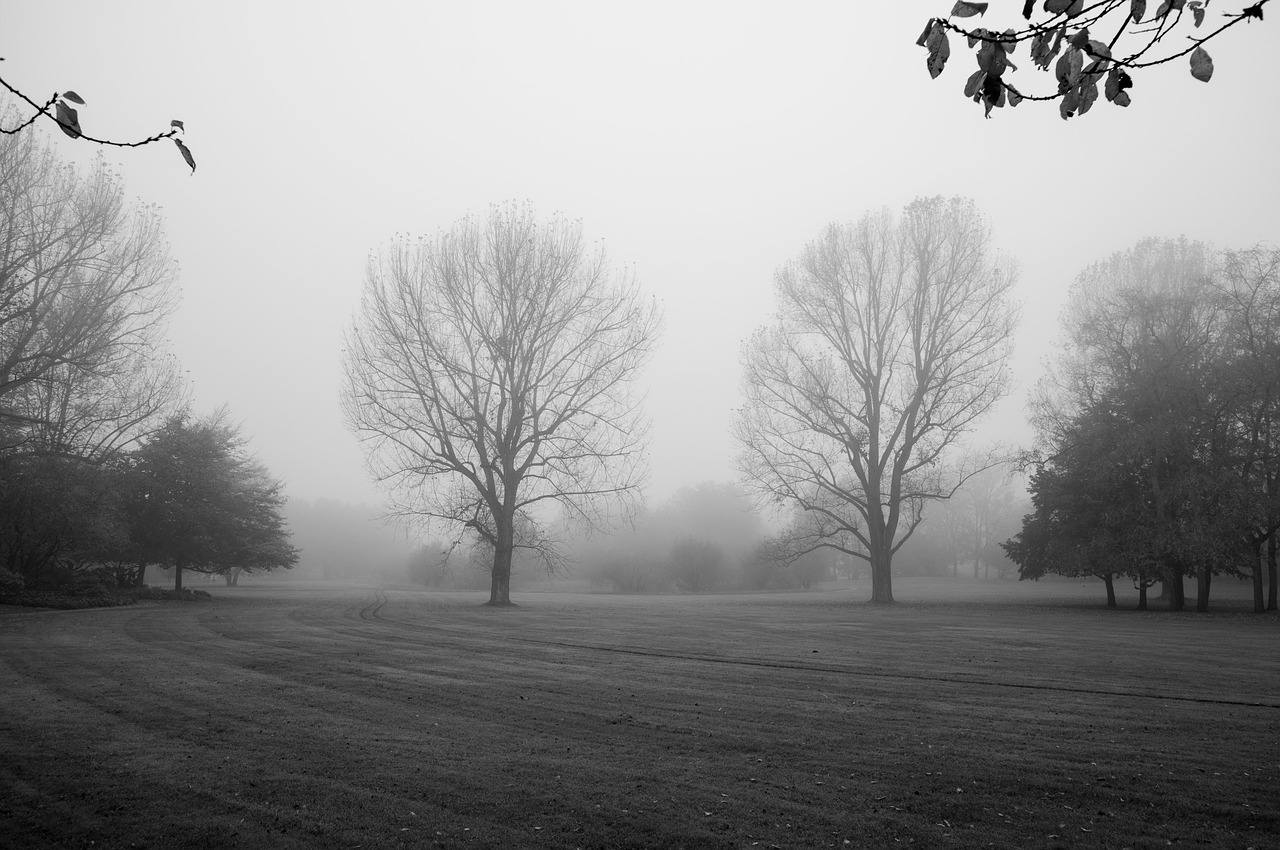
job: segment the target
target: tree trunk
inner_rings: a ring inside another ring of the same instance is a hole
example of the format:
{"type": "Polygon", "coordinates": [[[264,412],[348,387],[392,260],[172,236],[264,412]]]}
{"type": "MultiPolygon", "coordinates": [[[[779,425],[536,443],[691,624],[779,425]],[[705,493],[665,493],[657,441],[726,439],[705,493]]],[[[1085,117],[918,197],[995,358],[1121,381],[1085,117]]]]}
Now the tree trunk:
{"type": "Polygon", "coordinates": [[[145,574],[147,565],[144,561],[137,565],[134,580],[134,587],[141,588],[145,586],[145,574]]]}
{"type": "Polygon", "coordinates": [[[1184,583],[1182,573],[1170,569],[1170,574],[1167,580],[1166,586],[1168,590],[1169,611],[1181,611],[1185,610],[1186,600],[1184,583]]]}
{"type": "Polygon", "coordinates": [[[499,522],[497,531],[498,541],[494,548],[494,560],[491,575],[491,595],[487,604],[493,606],[508,606],[513,604],[510,600],[510,582],[514,544],[514,524],[499,522]]]}
{"type": "Polygon", "coordinates": [[[1268,538],[1267,547],[1267,557],[1269,584],[1267,610],[1272,611],[1277,611],[1277,549],[1276,534],[1274,530],[1268,538]]]}
{"type": "Polygon", "coordinates": [[[885,529],[872,522],[870,530],[869,560],[872,582],[872,591],[871,602],[879,604],[893,604],[891,567],[892,547],[885,529]]]}
{"type": "Polygon", "coordinates": [[[1263,558],[1261,551],[1256,551],[1252,571],[1252,579],[1254,607],[1254,613],[1260,614],[1266,612],[1264,597],[1263,558]]]}
{"type": "Polygon", "coordinates": [[[508,549],[504,559],[499,553],[495,552],[495,560],[491,577],[491,595],[487,604],[495,606],[502,606],[511,605],[510,596],[511,553],[508,549]]]}
{"type": "Polygon", "coordinates": [[[872,591],[871,602],[879,604],[888,604],[894,602],[892,591],[891,563],[887,556],[882,559],[874,559],[871,563],[872,591]]]}
{"type": "Polygon", "coordinates": [[[1103,577],[1105,585],[1107,597],[1107,608],[1116,608],[1117,604],[1114,586],[1114,577],[1111,573],[1107,573],[1103,577]]]}
{"type": "Polygon", "coordinates": [[[175,591],[181,592],[182,588],[182,584],[184,561],[183,557],[179,556],[175,561],[175,591]]]}
{"type": "Polygon", "coordinates": [[[1196,611],[1199,613],[1204,613],[1208,611],[1209,603],[1209,598],[1212,575],[1211,569],[1206,565],[1202,565],[1198,571],[1197,578],[1197,592],[1196,611]]]}
{"type": "Polygon", "coordinates": [[[1146,582],[1140,579],[1139,582],[1139,595],[1138,610],[1148,610],[1148,586],[1146,582]]]}

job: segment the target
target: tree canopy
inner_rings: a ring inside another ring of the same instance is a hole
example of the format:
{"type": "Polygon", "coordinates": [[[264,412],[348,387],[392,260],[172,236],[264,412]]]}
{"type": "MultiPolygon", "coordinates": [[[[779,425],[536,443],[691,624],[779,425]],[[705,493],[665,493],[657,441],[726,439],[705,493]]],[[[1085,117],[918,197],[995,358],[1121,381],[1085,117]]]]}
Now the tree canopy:
{"type": "Polygon", "coordinates": [[[1274,319],[1280,309],[1280,254],[1265,248],[1223,253],[1187,240],[1147,240],[1083,271],[1073,287],[1063,319],[1064,343],[1047,378],[1039,385],[1034,408],[1039,445],[1030,482],[1034,511],[1006,548],[1027,579],[1052,572],[1132,577],[1141,589],[1159,579],[1169,584],[1173,608],[1181,608],[1183,576],[1197,578],[1197,609],[1206,610],[1212,576],[1220,574],[1252,576],[1257,609],[1262,610],[1261,546],[1273,539],[1280,520],[1276,502],[1276,379],[1280,346],[1274,319]]]}
{"type": "Polygon", "coordinates": [[[656,303],[642,295],[632,273],[613,270],[603,249],[588,250],[579,224],[558,219],[543,222],[528,206],[506,205],[463,219],[435,237],[397,240],[369,262],[361,313],[346,339],[344,405],[349,425],[366,448],[369,468],[389,489],[396,513],[478,536],[493,552],[491,604],[508,604],[512,554],[518,548],[551,554],[545,523],[548,510],[559,509],[562,517],[588,523],[635,504],[643,477],[647,429],[633,385],[656,342],[660,321],[656,303]]]}
{"type": "Polygon", "coordinates": [[[927,198],[914,201],[897,218],[888,211],[868,215],[852,225],[832,225],[775,275],[778,317],[751,337],[743,349],[745,404],[736,423],[744,475],[761,498],[812,513],[808,538],[795,541],[796,555],[819,547],[832,547],[871,564],[874,602],[892,602],[891,557],[920,524],[927,501],[948,497],[968,476],[987,465],[956,466],[954,456],[960,440],[1008,389],[1007,359],[1018,314],[1010,299],[1015,269],[992,252],[988,223],[968,199],[927,198]]]}
{"type": "Polygon", "coordinates": [[[224,410],[196,422],[183,414],[170,419],[133,455],[133,483],[128,511],[135,554],[140,561],[175,567],[176,589],[181,590],[185,568],[207,573],[252,572],[292,567],[298,558],[284,523],[282,486],[260,463],[248,455],[244,441],[224,410]]]}

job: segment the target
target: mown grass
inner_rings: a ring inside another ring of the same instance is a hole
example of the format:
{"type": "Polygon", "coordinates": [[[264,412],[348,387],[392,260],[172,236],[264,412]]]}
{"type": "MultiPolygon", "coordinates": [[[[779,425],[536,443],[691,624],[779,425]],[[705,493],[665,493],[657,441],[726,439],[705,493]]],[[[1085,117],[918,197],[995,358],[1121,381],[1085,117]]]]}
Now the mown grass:
{"type": "Polygon", "coordinates": [[[526,594],[511,611],[482,608],[477,595],[346,587],[221,589],[204,605],[151,602],[116,610],[0,613],[0,842],[26,847],[519,847],[1061,847],[1276,846],[1280,841],[1280,651],[1280,617],[1106,611],[1094,589],[1042,588],[1039,596],[989,583],[964,585],[968,599],[950,602],[936,584],[901,587],[906,603],[886,610],[864,604],[865,588],[817,593],[655,598],[553,593],[526,594]]]}

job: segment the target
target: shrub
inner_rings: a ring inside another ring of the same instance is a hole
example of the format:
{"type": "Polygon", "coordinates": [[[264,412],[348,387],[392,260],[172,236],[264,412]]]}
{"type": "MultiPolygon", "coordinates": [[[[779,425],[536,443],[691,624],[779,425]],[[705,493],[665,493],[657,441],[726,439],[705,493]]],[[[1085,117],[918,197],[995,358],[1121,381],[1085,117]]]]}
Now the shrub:
{"type": "Polygon", "coordinates": [[[0,566],[0,600],[19,593],[24,589],[25,583],[22,576],[0,566]]]}
{"type": "Polygon", "coordinates": [[[600,568],[597,574],[600,579],[612,583],[614,592],[625,593],[648,593],[661,589],[663,582],[658,570],[653,564],[642,558],[620,555],[609,560],[600,568]]]}
{"type": "Polygon", "coordinates": [[[726,559],[722,547],[704,539],[689,537],[678,542],[672,547],[669,564],[672,581],[681,590],[691,592],[701,592],[711,590],[720,585],[726,566],[726,559]]]}

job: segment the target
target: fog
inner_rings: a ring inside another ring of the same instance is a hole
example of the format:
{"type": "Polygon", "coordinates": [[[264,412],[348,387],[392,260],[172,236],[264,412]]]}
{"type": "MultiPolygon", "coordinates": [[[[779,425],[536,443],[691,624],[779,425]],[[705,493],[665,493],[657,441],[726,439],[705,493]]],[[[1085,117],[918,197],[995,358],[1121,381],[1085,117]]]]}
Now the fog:
{"type": "Polygon", "coordinates": [[[198,411],[227,405],[266,467],[285,480],[303,575],[346,576],[359,546],[368,574],[408,579],[414,546],[443,541],[369,524],[382,499],[338,410],[342,334],[358,307],[367,256],[398,233],[431,234],[491,204],[514,199],[576,219],[662,303],[666,326],[644,382],[653,429],[646,514],[634,533],[661,536],[663,558],[680,533],[654,530],[656,519],[700,485],[719,488],[737,480],[730,420],[740,402],[740,345],[773,311],[772,274],[828,224],[925,195],[969,195],[991,219],[999,246],[1022,270],[1015,292],[1024,310],[1014,349],[1016,386],[974,440],[1026,444],[1025,399],[1053,348],[1057,314],[1073,276],[1086,265],[1149,236],[1186,236],[1238,248],[1280,235],[1280,164],[1274,154],[1280,110],[1272,85],[1280,75],[1272,25],[1237,27],[1215,49],[1216,73],[1208,86],[1173,65],[1142,74],[1127,111],[1101,103],[1087,116],[1063,122],[1052,106],[1000,110],[990,121],[959,93],[973,59],[960,52],[938,80],[930,80],[916,37],[927,16],[948,12],[949,3],[841,3],[760,3],[378,3],[21,3],[6,11],[0,45],[5,79],[37,101],[72,87],[85,99],[80,123],[97,137],[135,140],[181,119],[198,166],[193,176],[169,144],[105,151],[61,137],[54,142],[63,157],[82,163],[101,153],[122,173],[130,193],[163,207],[173,255],[181,265],[182,302],[170,330],[198,411]]]}

